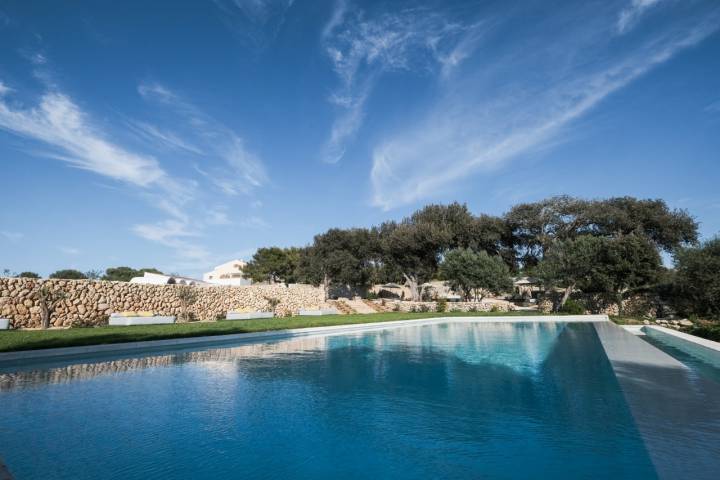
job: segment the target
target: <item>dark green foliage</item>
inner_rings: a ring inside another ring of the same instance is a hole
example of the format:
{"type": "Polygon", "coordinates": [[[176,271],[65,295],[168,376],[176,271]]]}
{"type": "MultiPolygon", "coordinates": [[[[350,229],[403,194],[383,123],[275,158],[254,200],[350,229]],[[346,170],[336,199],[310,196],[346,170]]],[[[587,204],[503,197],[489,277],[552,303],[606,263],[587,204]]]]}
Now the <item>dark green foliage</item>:
{"type": "Polygon", "coordinates": [[[248,262],[243,271],[245,278],[249,278],[254,282],[259,283],[266,282],[272,284],[282,282],[287,284],[294,283],[299,259],[300,249],[294,248],[288,248],[270,247],[268,248],[260,248],[253,256],[252,260],[248,262]]]}
{"type": "Polygon", "coordinates": [[[565,304],[558,310],[562,313],[574,315],[581,315],[585,313],[586,309],[585,305],[582,302],[570,299],[565,302],[565,304]]]}
{"type": "Polygon", "coordinates": [[[680,247],[690,245],[697,241],[697,222],[684,210],[671,210],[663,200],[641,200],[630,197],[621,197],[602,200],[584,200],[566,196],[548,198],[539,202],[516,205],[504,216],[512,236],[512,242],[519,262],[529,268],[539,263],[555,242],[572,239],[584,235],[590,235],[607,238],[615,238],[631,235],[644,238],[660,250],[671,252],[680,247]]]}
{"type": "Polygon", "coordinates": [[[673,296],[675,308],[684,315],[694,315],[705,318],[720,319],[720,238],[715,238],[696,248],[688,248],[678,251],[675,256],[676,268],[673,296]]]}
{"type": "Polygon", "coordinates": [[[37,279],[41,279],[40,275],[34,272],[26,271],[27,272],[22,272],[16,275],[16,278],[22,278],[37,279]]]}
{"type": "Polygon", "coordinates": [[[71,269],[65,269],[54,272],[50,274],[49,278],[54,279],[69,279],[74,280],[81,279],[85,279],[87,278],[85,274],[77,270],[71,269]]]}
{"type": "Polygon", "coordinates": [[[138,270],[125,266],[121,266],[119,267],[107,268],[104,275],[102,276],[102,280],[128,282],[135,277],[142,277],[145,272],[152,273],[161,274],[164,273],[154,268],[143,268],[138,270]]]}
{"type": "Polygon", "coordinates": [[[481,297],[481,291],[489,291],[496,294],[512,289],[512,281],[508,267],[499,256],[492,256],[484,251],[478,252],[468,249],[460,249],[449,250],[445,257],[439,272],[441,276],[454,290],[462,293],[466,300],[481,297]]]}
{"type": "Polygon", "coordinates": [[[445,298],[441,298],[436,301],[436,311],[439,312],[443,312],[447,311],[447,301],[445,298]]]}
{"type": "Polygon", "coordinates": [[[694,326],[686,331],[687,333],[714,341],[720,342],[720,325],[703,324],[703,325],[694,326]]]}
{"type": "Polygon", "coordinates": [[[313,245],[300,251],[298,266],[298,276],[300,281],[317,285],[324,284],[327,288],[331,285],[342,286],[362,291],[371,285],[374,279],[378,256],[378,246],[376,233],[369,230],[356,228],[357,229],[332,229],[323,234],[317,235],[314,239],[313,245]]]}

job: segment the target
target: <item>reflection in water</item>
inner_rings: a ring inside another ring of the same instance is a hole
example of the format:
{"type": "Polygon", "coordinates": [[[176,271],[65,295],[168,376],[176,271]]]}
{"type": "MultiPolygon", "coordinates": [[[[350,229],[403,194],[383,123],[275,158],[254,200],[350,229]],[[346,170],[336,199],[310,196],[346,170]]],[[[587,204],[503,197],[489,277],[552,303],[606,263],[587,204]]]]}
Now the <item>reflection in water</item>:
{"type": "Polygon", "coordinates": [[[551,350],[565,324],[553,323],[494,323],[490,324],[458,323],[398,328],[361,333],[330,336],[326,335],[296,338],[268,343],[247,344],[235,347],[176,352],[168,354],[68,364],[15,372],[0,373],[0,391],[36,385],[64,383],[128,371],[193,363],[205,364],[209,368],[221,368],[220,364],[292,354],[315,353],[349,347],[361,347],[383,350],[402,347],[437,350],[471,364],[494,364],[529,373],[536,372],[551,350]]]}

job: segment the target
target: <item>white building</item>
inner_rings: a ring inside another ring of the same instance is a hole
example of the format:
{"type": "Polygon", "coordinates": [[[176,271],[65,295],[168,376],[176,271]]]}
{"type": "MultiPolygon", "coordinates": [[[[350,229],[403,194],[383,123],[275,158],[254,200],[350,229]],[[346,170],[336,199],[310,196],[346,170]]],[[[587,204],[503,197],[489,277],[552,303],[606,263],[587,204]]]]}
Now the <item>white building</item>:
{"type": "Polygon", "coordinates": [[[239,286],[242,285],[251,285],[251,280],[243,278],[243,270],[247,262],[237,259],[222,264],[215,267],[212,271],[208,272],[203,275],[203,281],[211,284],[239,286]]]}
{"type": "Polygon", "coordinates": [[[161,285],[177,284],[178,285],[205,285],[206,282],[188,277],[176,276],[146,272],[145,271],[143,277],[134,277],[129,281],[131,283],[161,285]]]}

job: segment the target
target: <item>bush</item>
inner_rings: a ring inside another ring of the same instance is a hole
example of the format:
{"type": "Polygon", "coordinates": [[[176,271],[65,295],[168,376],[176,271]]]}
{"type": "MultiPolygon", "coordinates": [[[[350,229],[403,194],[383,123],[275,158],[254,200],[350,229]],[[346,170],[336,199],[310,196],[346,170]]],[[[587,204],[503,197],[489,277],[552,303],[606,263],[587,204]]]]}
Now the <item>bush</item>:
{"type": "Polygon", "coordinates": [[[379,298],[378,294],[374,292],[371,291],[367,293],[366,298],[366,299],[370,300],[374,300],[379,298]]]}
{"type": "Polygon", "coordinates": [[[395,303],[393,306],[392,310],[395,312],[399,312],[401,310],[400,305],[399,303],[395,303]]]}
{"type": "Polygon", "coordinates": [[[419,312],[428,312],[430,311],[430,307],[427,305],[424,304],[419,306],[419,312]]]}
{"type": "Polygon", "coordinates": [[[60,270],[50,274],[49,279],[87,279],[86,275],[78,270],[68,269],[63,269],[65,270],[60,270]]]}
{"type": "Polygon", "coordinates": [[[468,309],[468,312],[478,312],[478,307],[474,305],[472,306],[468,309]]]}
{"type": "Polygon", "coordinates": [[[720,326],[707,323],[702,325],[697,325],[686,330],[687,333],[710,340],[720,342],[720,326]]]}
{"type": "Polygon", "coordinates": [[[436,301],[436,311],[439,312],[445,312],[447,309],[447,301],[445,298],[441,298],[436,301]]]}
{"type": "Polygon", "coordinates": [[[585,305],[582,302],[571,299],[568,299],[564,305],[560,308],[559,312],[561,313],[573,315],[582,315],[585,313],[586,309],[585,305]]]}
{"type": "Polygon", "coordinates": [[[490,312],[497,313],[497,312],[501,312],[501,310],[497,305],[493,305],[490,310],[490,312]]]}

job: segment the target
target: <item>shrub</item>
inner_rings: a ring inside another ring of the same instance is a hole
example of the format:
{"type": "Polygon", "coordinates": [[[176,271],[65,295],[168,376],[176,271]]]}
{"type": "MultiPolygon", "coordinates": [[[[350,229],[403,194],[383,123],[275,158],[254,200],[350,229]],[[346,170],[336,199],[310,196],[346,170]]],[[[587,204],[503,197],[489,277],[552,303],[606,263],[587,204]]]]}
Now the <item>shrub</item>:
{"type": "Polygon", "coordinates": [[[419,312],[428,312],[430,311],[430,307],[428,305],[422,304],[424,305],[420,305],[419,310],[419,312]]]}
{"type": "Polygon", "coordinates": [[[468,310],[468,312],[478,312],[478,307],[476,305],[472,305],[468,310]]]}
{"type": "Polygon", "coordinates": [[[493,313],[500,312],[501,312],[501,309],[496,305],[492,305],[490,312],[495,312],[493,313]]]}
{"type": "Polygon", "coordinates": [[[87,279],[87,276],[83,273],[77,270],[69,269],[60,270],[50,274],[49,278],[54,279],[87,279]]]}
{"type": "Polygon", "coordinates": [[[447,309],[447,301],[445,298],[441,298],[436,301],[436,311],[439,312],[445,312],[447,309]]]}
{"type": "Polygon", "coordinates": [[[395,303],[393,306],[392,310],[395,312],[399,312],[401,310],[400,305],[399,303],[395,303]]]}
{"type": "Polygon", "coordinates": [[[571,299],[568,299],[563,307],[559,311],[562,313],[574,315],[581,315],[585,313],[586,309],[585,305],[580,301],[575,300],[571,299]]]}

